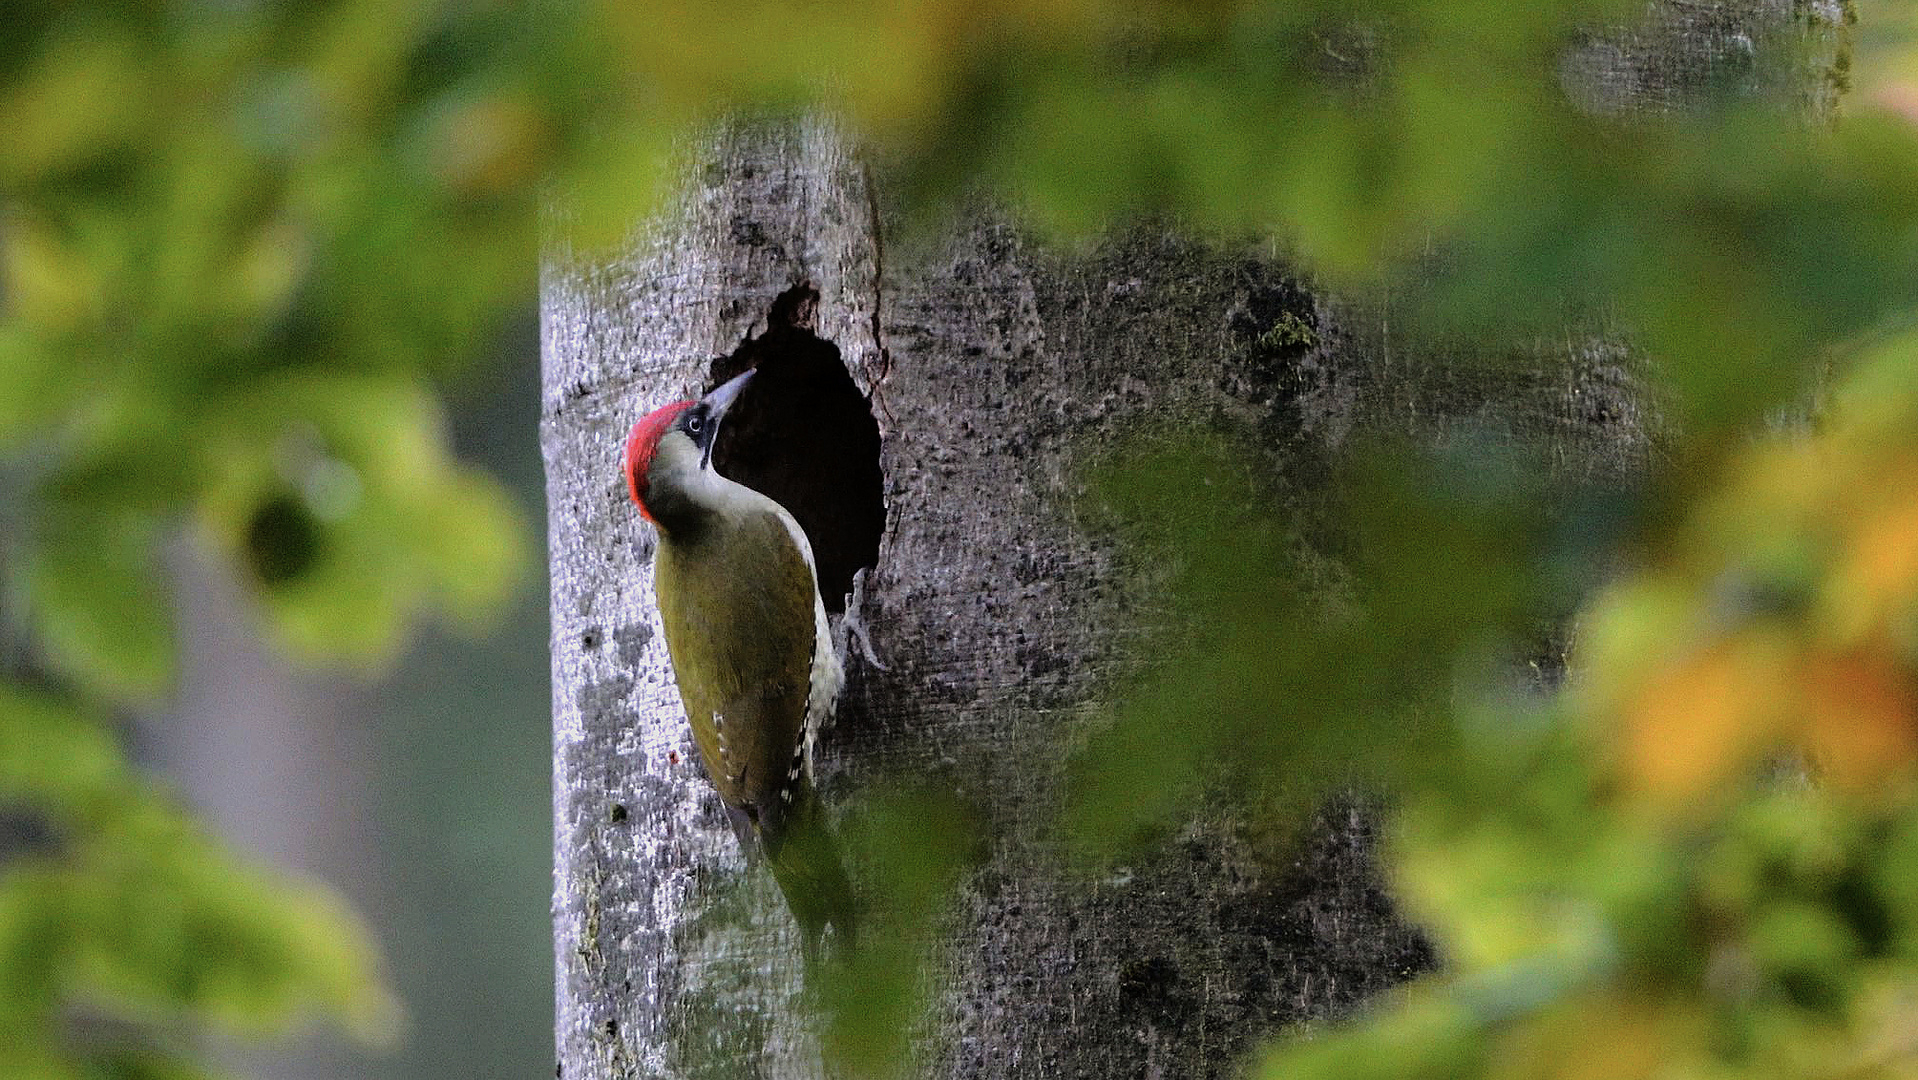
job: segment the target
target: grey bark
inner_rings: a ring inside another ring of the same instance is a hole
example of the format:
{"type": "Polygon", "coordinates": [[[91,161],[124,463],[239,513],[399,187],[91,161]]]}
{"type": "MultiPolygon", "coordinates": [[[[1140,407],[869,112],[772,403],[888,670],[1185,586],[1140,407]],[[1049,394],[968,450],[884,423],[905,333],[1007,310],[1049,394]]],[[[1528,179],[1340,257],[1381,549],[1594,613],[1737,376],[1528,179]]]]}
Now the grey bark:
{"type": "MultiPolygon", "coordinates": [[[[790,921],[762,874],[748,869],[695,762],[649,594],[651,538],[628,503],[615,465],[626,426],[653,406],[698,392],[708,358],[737,342],[780,290],[803,278],[822,290],[821,323],[879,403],[890,526],[863,610],[885,672],[854,662],[839,726],[827,734],[819,766],[829,801],[887,777],[928,777],[985,811],[990,857],[966,882],[931,969],[934,1003],[921,1065],[932,1076],[1224,1075],[1239,1065],[1253,1036],[1326,1015],[1429,965],[1430,948],[1392,913],[1370,859],[1370,819],[1348,805],[1329,808],[1295,866],[1268,866],[1239,822],[1218,808],[1198,809],[1172,849],[1143,855],[1093,883],[1072,880],[1056,848],[1067,754],[1106,715],[1134,633],[1156,608],[1149,584],[1120,574],[1110,541],[1082,528],[1074,510],[1087,460],[1147,419],[1259,430],[1280,473],[1308,476],[1354,428],[1400,412],[1448,438],[1447,418],[1484,427],[1451,400],[1488,400],[1433,365],[1393,357],[1384,306],[1341,308],[1313,297],[1274,259],[1223,253],[1148,231],[1072,257],[1038,251],[1007,223],[983,213],[927,248],[883,262],[863,177],[828,128],[738,130],[707,149],[714,162],[661,227],[612,265],[585,265],[561,251],[547,262],[545,448],[551,466],[560,1056],[564,1076],[820,1075],[790,921]]],[[[1594,448],[1623,447],[1612,422],[1631,415],[1625,371],[1589,349],[1534,383],[1496,388],[1501,408],[1559,425],[1570,448],[1595,416],[1594,448]],[[1544,407],[1572,393],[1615,399],[1616,408],[1561,415],[1544,407]]]]}
{"type": "MultiPolygon", "coordinates": [[[[698,148],[704,164],[673,207],[614,259],[591,261],[553,241],[543,266],[544,448],[548,460],[555,716],[555,900],[558,1068],[563,1077],[824,1075],[790,920],[763,870],[748,868],[696,763],[650,597],[651,537],[627,501],[617,466],[625,430],[650,407],[699,392],[709,362],[754,328],[777,293],[802,280],[820,289],[820,334],[836,343],[881,417],[889,526],[862,612],[886,671],[853,662],[839,724],[820,746],[821,787],[833,807],[893,776],[932,778],[986,811],[987,859],[963,884],[927,975],[933,993],[914,1073],[932,1076],[1220,1076],[1236,1072],[1255,1038],[1331,1016],[1434,962],[1429,946],[1394,914],[1372,863],[1370,816],[1347,804],[1327,807],[1293,865],[1273,866],[1224,807],[1197,806],[1175,842],[1093,882],[1064,874],[1057,841],[1064,761],[1082,736],[1105,719],[1130,662],[1129,637],[1155,614],[1149,584],[1123,575],[1110,541],[1083,527],[1074,510],[1086,461],[1146,419],[1256,431],[1287,496],[1305,502],[1354,431],[1380,429],[1436,443],[1494,440],[1542,450],[1569,479],[1625,479],[1640,470],[1657,436],[1630,356],[1613,335],[1589,327],[1539,345],[1535,365],[1471,374],[1432,354],[1407,355],[1386,298],[1342,302],[1314,295],[1273,256],[1225,252],[1144,230],[1076,254],[1042,251],[1004,220],[982,210],[912,251],[890,250],[868,177],[827,125],[737,128],[698,148]]],[[[1599,108],[1624,76],[1591,84],[1571,60],[1566,81],[1599,108]]]]}
{"type": "Polygon", "coordinates": [[[1068,883],[1055,848],[1065,759],[1076,738],[1104,715],[1129,637],[1153,601],[1114,570],[1114,551],[1075,524],[1076,479],[1101,442],[1170,411],[1211,423],[1222,415],[1292,427],[1291,439],[1324,442],[1350,427],[1353,389],[1330,377],[1331,346],[1272,356],[1258,338],[1288,310],[1314,325],[1331,319],[1275,262],[1224,255],[1153,234],[1064,260],[1035,250],[1008,224],[984,213],[928,249],[884,260],[864,176],[828,128],[737,130],[706,149],[713,161],[662,225],[611,265],[587,265],[561,251],[547,261],[545,450],[549,459],[555,667],[556,906],[561,1066],[565,1075],[818,1075],[822,1068],[806,1017],[796,940],[776,893],[744,861],[695,762],[650,598],[650,537],[626,499],[615,463],[627,425],[654,405],[698,392],[708,361],[753,328],[775,294],[801,278],[821,289],[821,326],[878,402],[891,524],[863,611],[886,672],[858,664],[819,763],[828,801],[881,777],[932,777],[987,814],[990,858],[966,883],[932,970],[935,1003],[922,1065],[932,1074],[1102,1076],[1157,1070],[1212,1076],[1233,1067],[1254,1032],[1329,1011],[1424,965],[1425,946],[1392,916],[1367,859],[1368,823],[1338,810],[1297,871],[1260,867],[1231,821],[1194,821],[1191,841],[1084,887],[1068,883]],[[743,879],[746,917],[714,920],[710,911],[743,879]]]}

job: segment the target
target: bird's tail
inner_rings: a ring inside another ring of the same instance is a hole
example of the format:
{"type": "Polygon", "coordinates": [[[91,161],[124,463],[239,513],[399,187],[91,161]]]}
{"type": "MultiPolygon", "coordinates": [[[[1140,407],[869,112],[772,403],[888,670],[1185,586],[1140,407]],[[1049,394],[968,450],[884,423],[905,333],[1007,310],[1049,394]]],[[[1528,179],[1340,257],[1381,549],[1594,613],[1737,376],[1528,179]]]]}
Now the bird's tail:
{"type": "Polygon", "coordinates": [[[835,953],[844,958],[855,946],[857,933],[853,894],[837,843],[810,779],[802,775],[792,790],[793,799],[775,828],[762,829],[760,839],[767,862],[800,928],[808,959],[816,959],[828,925],[832,929],[835,953]]]}

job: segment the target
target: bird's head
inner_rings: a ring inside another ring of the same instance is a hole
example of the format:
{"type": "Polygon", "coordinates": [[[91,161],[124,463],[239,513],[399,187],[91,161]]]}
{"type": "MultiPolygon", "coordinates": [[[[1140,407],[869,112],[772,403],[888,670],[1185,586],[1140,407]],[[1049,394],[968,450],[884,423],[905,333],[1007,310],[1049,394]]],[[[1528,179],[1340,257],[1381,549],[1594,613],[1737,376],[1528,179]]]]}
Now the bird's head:
{"type": "Polygon", "coordinates": [[[631,430],[626,444],[624,472],[631,498],[648,521],[657,522],[654,512],[658,500],[654,485],[664,485],[681,493],[696,473],[711,468],[711,454],[721,420],[753,373],[749,370],[716,388],[699,401],[682,401],[663,406],[638,421],[631,430]]]}

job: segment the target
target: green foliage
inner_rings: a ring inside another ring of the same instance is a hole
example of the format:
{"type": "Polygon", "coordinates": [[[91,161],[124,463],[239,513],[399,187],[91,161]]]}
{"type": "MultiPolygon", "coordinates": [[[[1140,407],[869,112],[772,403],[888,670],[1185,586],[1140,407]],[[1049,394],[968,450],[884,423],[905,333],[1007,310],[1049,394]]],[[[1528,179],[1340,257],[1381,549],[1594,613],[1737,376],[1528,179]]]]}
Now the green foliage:
{"type": "Polygon", "coordinates": [[[395,1019],[366,930],[323,888],[254,870],[205,835],[168,794],[128,765],[105,718],[168,693],[174,674],[174,615],[160,548],[178,538],[228,557],[255,591],[265,631],[295,656],[381,667],[397,657],[410,624],[429,611],[482,627],[527,568],[526,521],[496,482],[450,457],[436,387],[534,287],[535,183],[565,133],[532,112],[532,62],[549,41],[491,18],[410,5],[183,5],[33,4],[11,14],[0,56],[0,118],[10,136],[0,167],[0,540],[0,813],[23,837],[0,839],[0,1072],[10,1076],[187,1075],[195,1048],[176,1037],[210,1024],[278,1032],[325,1017],[368,1039],[389,1038],[395,1019]]]}
{"type": "Polygon", "coordinates": [[[170,1076],[180,1054],[126,1030],[119,1039],[98,1037],[109,1020],[175,1023],[189,1017],[241,1029],[277,1030],[321,1011],[339,1018],[365,1039],[391,1038],[398,1010],[380,986],[366,933],[336,899],[316,885],[294,889],[243,864],[203,832],[163,791],[126,764],[117,742],[99,723],[51,695],[0,688],[0,803],[31,840],[10,853],[0,881],[0,965],[8,974],[0,989],[0,1070],[11,1076],[74,1077],[130,1067],[170,1076]]]}
{"type": "Polygon", "coordinates": [[[1408,448],[1357,450],[1322,533],[1348,576],[1326,602],[1295,591],[1302,576],[1248,473],[1253,454],[1152,444],[1125,458],[1164,464],[1104,473],[1091,490],[1153,589],[1174,599],[1172,641],[1196,632],[1196,649],[1171,649],[1083,756],[1072,830],[1093,852],[1186,821],[1201,783],[1263,820],[1297,820],[1298,809],[1356,782],[1392,792],[1387,867],[1400,900],[1437,941],[1444,969],[1355,1023],[1271,1049],[1258,1076],[1574,1076],[1903,1074],[1910,1066],[1913,823],[1918,820],[1918,658],[1910,631],[1918,606],[1918,341],[1907,331],[1851,351],[1814,432],[1749,439],[1721,456],[1711,479],[1655,476],[1643,502],[1630,569],[1599,590],[1554,571],[1580,539],[1552,518],[1579,510],[1580,488],[1552,478],[1549,462],[1471,449],[1468,464],[1408,448]],[[1576,605],[1568,683],[1515,662],[1540,650],[1554,669],[1565,648],[1534,639],[1576,605]],[[1137,768],[1125,747],[1152,747],[1156,768],[1137,768]]]}
{"type": "Polygon", "coordinates": [[[921,788],[869,799],[842,838],[847,849],[861,852],[872,901],[861,913],[859,947],[831,964],[816,979],[823,1005],[825,1046],[833,1065],[853,1077],[915,1076],[914,1048],[921,1033],[931,985],[925,976],[958,882],[979,856],[964,841],[979,831],[971,815],[948,794],[921,788]]]}
{"type": "MultiPolygon", "coordinates": [[[[1352,175],[1320,181],[1355,202],[1265,211],[1217,191],[1198,199],[1221,228],[1279,228],[1323,274],[1384,277],[1434,337],[1472,335],[1487,354],[1596,300],[1655,358],[1649,394],[1677,425],[1638,492],[1595,492],[1559,468],[1547,443],[1450,437],[1437,450],[1358,435],[1325,492],[1275,497],[1239,445],[1146,440],[1096,476],[1090,498],[1134,557],[1138,588],[1170,599],[1169,627],[1141,656],[1158,658],[1082,757],[1069,832],[1102,857],[1177,829],[1203,792],[1265,822],[1298,822],[1303,808],[1356,782],[1392,793],[1387,867],[1400,900],[1437,941],[1443,970],[1351,1024],[1273,1047],[1256,1076],[1904,1075],[1911,1067],[1911,829],[1918,726],[1918,456],[1918,338],[1887,329],[1910,324],[1914,138],[1908,117],[1879,112],[1818,126],[1727,75],[1675,116],[1568,113],[1537,85],[1563,73],[1486,64],[1494,106],[1483,114],[1416,87],[1449,48],[1446,35],[1369,37],[1377,63],[1296,147],[1257,146],[1261,192],[1310,191],[1305,172],[1262,173],[1266,162],[1351,151],[1383,109],[1403,143],[1369,150],[1370,190],[1352,175]],[[1590,551],[1577,534],[1593,502],[1623,499],[1629,514],[1617,581],[1563,572],[1590,551]],[[1756,420],[1822,382],[1828,395],[1811,432],[1756,438],[1756,420]],[[1295,557],[1301,543],[1338,567],[1332,588],[1299,589],[1325,572],[1295,557]],[[1262,509],[1304,498],[1314,520],[1286,523],[1262,509]]],[[[1087,100],[1066,113],[1108,116],[1104,148],[1065,144],[1056,178],[1025,176],[1056,221],[1096,223],[1151,186],[1098,187],[1062,164],[1084,153],[1121,176],[1150,143],[1155,181],[1180,183],[1174,146],[1197,147],[1197,134],[1155,143],[1126,127],[1156,114],[1137,99],[1121,106],[1084,73],[1062,79],[1087,100]]],[[[1565,23],[1516,31],[1562,41],[1565,23]]]]}
{"type": "Polygon", "coordinates": [[[1469,477],[1451,461],[1384,444],[1353,455],[1351,470],[1334,482],[1346,511],[1324,540],[1344,555],[1339,585],[1323,592],[1302,592],[1297,532],[1273,516],[1274,494],[1261,491],[1248,473],[1255,456],[1223,446],[1195,448],[1189,432],[1120,449],[1117,468],[1101,473],[1089,498],[1125,535],[1142,568],[1159,568],[1145,587],[1176,605],[1153,650],[1180,659],[1128,694],[1117,724],[1095,736],[1086,752],[1075,804],[1084,816],[1068,832],[1107,845],[1127,842],[1153,823],[1166,823],[1232,760],[1244,763],[1229,780],[1276,822],[1296,823],[1336,786],[1360,780],[1395,781],[1443,759],[1458,736],[1432,712],[1452,690],[1457,656],[1522,636],[1545,610],[1569,607],[1569,600],[1551,595],[1549,579],[1517,575],[1512,565],[1540,547],[1551,525],[1539,508],[1537,479],[1486,446],[1469,477]]]}
{"type": "MultiPolygon", "coordinates": [[[[1326,791],[1361,779],[1394,791],[1390,874],[1445,949],[1446,971],[1354,1027],[1273,1052],[1268,1075],[1708,1074],[1908,1069],[1914,749],[1918,347],[1887,329],[1910,324],[1918,272],[1909,4],[1666,4],[1439,0],[1127,5],[1089,0],[771,3],[19,4],[0,51],[0,665],[0,804],[28,838],[0,871],[0,1073],[49,1076],[178,1074],[160,1033],[214,1020],[280,1026],[313,1009],[375,1032],[389,1022],[364,937],[325,895],[241,868],[126,762],[102,717],[165,693],[173,671],[169,600],[155,546],[182,533],[238,565],[271,636],[297,656],[389,663],[422,612],[480,622],[526,562],[524,523],[494,483],[448,456],[435,387],[533,284],[541,185],[568,192],[566,243],[615,241],[664,186],[681,132],[734,109],[831,109],[871,142],[920,215],[989,184],[1041,226],[1071,235],[1149,212],[1222,236],[1275,238],[1330,287],[1388,285],[1421,330],[1509,358],[1573,310],[1602,310],[1651,355],[1671,437],[1639,493],[1592,493],[1497,439],[1432,450],[1360,433],[1309,529],[1259,513],[1273,481],[1217,447],[1093,493],[1194,648],[1137,682],[1111,725],[1086,760],[1155,765],[1078,771],[1074,833],[1136,844],[1165,830],[1195,790],[1241,801],[1258,820],[1286,824],[1326,791]],[[1588,601],[1577,534],[1606,498],[1624,499],[1630,575],[1588,601]],[[1829,427],[1800,444],[1745,438],[1758,420],[1822,380],[1836,370],[1829,427]],[[1582,606],[1574,687],[1557,689],[1558,625],[1582,606]],[[1818,784],[1750,778],[1780,757],[1811,762],[1818,784]],[[1595,77],[1616,41],[1632,60],[1595,77]]],[[[833,1040],[863,1072],[898,1060],[917,986],[912,949],[963,858],[909,842],[950,828],[878,827],[866,847],[903,882],[833,1040]]],[[[1271,344],[1310,346],[1298,327],[1278,325],[1271,344]]]]}
{"type": "Polygon", "coordinates": [[[1918,338],[1907,332],[1854,351],[1815,432],[1750,440],[1723,456],[1710,483],[1676,476],[1685,509],[1673,516],[1666,494],[1645,500],[1632,569],[1582,600],[1568,682],[1524,675],[1513,653],[1582,598],[1553,572],[1571,536],[1537,508],[1578,506],[1578,490],[1553,481],[1544,464],[1476,456],[1469,469],[1400,448],[1333,485],[1344,496],[1330,532],[1349,576],[1330,611],[1312,612],[1286,584],[1297,579],[1247,483],[1230,479],[1250,455],[1154,449],[1134,456],[1167,466],[1109,475],[1093,490],[1144,567],[1171,567],[1146,587],[1167,590],[1201,632],[1199,648],[1157,666],[1085,757],[1073,835],[1098,838],[1183,822],[1199,780],[1268,821],[1359,781],[1393,793],[1387,866],[1400,899],[1438,941],[1444,969],[1358,1023],[1271,1050],[1257,1076],[1814,1075],[1908,1071],[1914,913],[1910,885],[1918,753],[1918,655],[1910,632],[1918,601],[1918,338]],[[1133,768],[1124,746],[1182,747],[1167,771],[1133,768]]]}

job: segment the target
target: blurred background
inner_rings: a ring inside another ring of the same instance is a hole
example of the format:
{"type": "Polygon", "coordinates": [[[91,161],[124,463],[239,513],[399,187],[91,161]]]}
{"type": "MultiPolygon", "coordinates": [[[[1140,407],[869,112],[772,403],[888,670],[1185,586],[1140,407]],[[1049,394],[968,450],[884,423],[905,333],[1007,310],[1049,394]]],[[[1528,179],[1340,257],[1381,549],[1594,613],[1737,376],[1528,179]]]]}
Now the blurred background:
{"type": "MultiPolygon", "coordinates": [[[[1116,533],[1158,553],[1169,611],[1206,620],[1205,656],[1114,711],[1111,738],[1190,751],[1153,775],[1090,767],[1070,809],[1088,835],[1146,844],[1194,779],[1234,752],[1311,797],[1363,777],[1394,793],[1383,845],[1393,891],[1434,939],[1442,967],[1384,1009],[1305,1043],[1272,1031],[1268,1075],[1911,1075],[1918,1063],[1918,270],[1918,13],[1904,0],[1233,3],[987,2],[774,3],[437,3],[426,0],[16,0],[0,20],[0,784],[0,1077],[545,1075],[550,1068],[549,765],[534,317],[541,252],[604,252],[681,176],[684,133],[728,115],[828,111],[866,144],[908,231],[988,192],[1038,237],[1072,243],[1142,220],[1285,256],[1325,295],[1390,299],[1420,367],[1463,400],[1556,354],[1614,350],[1656,423],[1644,471],[1605,494],[1602,554],[1537,509],[1534,463],[1484,470],[1484,486],[1435,485],[1417,437],[1354,456],[1350,513],[1319,529],[1348,609],[1297,596],[1300,567],[1275,556],[1265,577],[1206,561],[1219,535],[1270,540],[1292,526],[1247,477],[1236,502],[1188,513],[1172,470],[1111,499],[1116,533]],[[1565,687],[1516,696],[1503,676],[1544,619],[1565,687]],[[1318,738],[1290,739],[1285,672],[1342,690],[1318,738]],[[1404,753],[1365,757],[1384,731],[1404,753]]],[[[1261,328],[1274,356],[1310,351],[1310,325],[1261,328]]]]}
{"type": "MultiPolygon", "coordinates": [[[[378,678],[291,664],[259,638],[246,582],[205,552],[183,544],[166,553],[163,564],[178,594],[181,664],[176,706],[136,729],[143,759],[176,782],[187,804],[249,856],[335,887],[367,923],[390,985],[402,1003],[397,1042],[368,1046],[324,1030],[286,1041],[227,1040],[210,1054],[242,1075],[285,1078],[534,1076],[550,1069],[552,1030],[550,707],[544,572],[538,565],[502,607],[497,622],[478,635],[428,627],[415,638],[390,672],[378,678]]],[[[535,317],[511,319],[498,341],[448,388],[453,453],[497,477],[522,507],[543,505],[543,478],[537,449],[538,353],[535,317]]]]}

